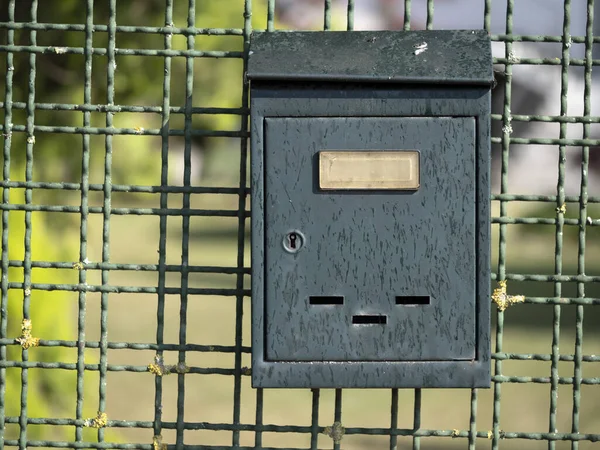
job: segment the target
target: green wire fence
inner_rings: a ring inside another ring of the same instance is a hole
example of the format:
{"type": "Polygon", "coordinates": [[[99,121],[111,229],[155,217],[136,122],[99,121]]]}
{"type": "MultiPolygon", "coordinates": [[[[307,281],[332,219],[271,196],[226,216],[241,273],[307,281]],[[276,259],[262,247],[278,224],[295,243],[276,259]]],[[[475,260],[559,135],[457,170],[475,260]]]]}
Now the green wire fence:
{"type": "MultiPolygon", "coordinates": [[[[600,317],[599,196],[588,195],[590,156],[600,145],[591,128],[600,118],[592,115],[592,68],[600,64],[591,54],[600,37],[593,36],[594,0],[587,0],[586,35],[571,35],[571,0],[564,0],[562,36],[513,35],[514,0],[505,0],[505,34],[491,34],[492,41],[503,43],[506,56],[494,60],[504,104],[491,117],[503,130],[491,138],[499,153],[499,192],[493,193],[494,271],[491,276],[498,308],[494,308],[493,376],[491,390],[397,390],[360,393],[354,390],[270,391],[249,387],[249,277],[248,82],[244,76],[252,30],[278,31],[275,0],[152,0],[162,23],[125,25],[119,8],[142,8],[143,1],[83,0],[72,3],[77,23],[65,20],[47,21],[58,3],[45,0],[4,0],[0,4],[3,83],[1,100],[3,149],[0,356],[0,447],[179,449],[272,448],[589,448],[600,440],[600,317]],[[558,151],[556,194],[511,193],[508,182],[510,145],[547,145],[558,151]],[[560,115],[527,115],[512,113],[513,68],[520,65],[537,66],[540,71],[560,65],[560,115]],[[196,143],[226,142],[226,177],[197,182],[192,173],[196,143]],[[68,83],[68,73],[46,64],[53,57],[78,58],[83,84],[79,101],[45,92],[47,76],[57,85],[68,83]],[[530,258],[528,266],[508,262],[510,253],[532,237],[510,240],[526,229],[546,238],[551,228],[553,256],[530,258]],[[128,83],[129,92],[144,75],[146,61],[154,61],[152,85],[160,94],[160,104],[119,103],[119,83],[128,83]],[[216,90],[217,78],[199,78],[224,60],[233,60],[226,83],[236,96],[234,104],[211,103],[202,96],[216,90]],[[582,67],[584,85],[583,115],[572,115],[567,106],[570,67],[582,67]],[[516,58],[512,47],[519,42],[562,45],[561,58],[516,58]],[[581,154],[581,181],[579,195],[565,195],[567,152],[581,154]],[[512,137],[512,123],[556,123],[559,136],[512,137]],[[200,27],[208,3],[238,18],[237,28],[200,27]],[[126,182],[131,174],[143,175],[147,158],[156,161],[156,182],[126,182]],[[226,335],[217,345],[210,334],[200,341],[193,338],[212,322],[226,335]],[[183,159],[182,183],[173,182],[173,152],[178,149],[183,159]],[[157,151],[123,164],[122,153],[143,152],[150,141],[157,151]],[[145,389],[122,388],[127,375],[135,375],[145,389]],[[586,47],[583,60],[569,57],[573,44],[586,47]],[[44,36],[68,37],[74,45],[56,45],[44,36]],[[137,71],[127,72],[128,57],[141,58],[137,71]],[[571,124],[581,124],[581,138],[567,132],[571,124]],[[148,318],[140,328],[155,334],[126,334],[148,318]],[[535,324],[541,316],[549,318],[546,332],[535,324]],[[224,223],[228,223],[226,239],[218,233],[224,223]],[[512,387],[525,384],[527,389],[510,394],[512,387]],[[124,419],[126,410],[141,415],[124,419]],[[143,299],[128,307],[129,298],[143,299]],[[148,406],[128,410],[138,402],[148,406]],[[225,399],[212,399],[214,391],[225,399]]],[[[333,29],[338,11],[331,0],[324,0],[322,29],[333,29]]],[[[353,31],[357,0],[348,0],[342,22],[353,31]]],[[[480,26],[491,31],[492,0],[482,0],[485,10],[480,26]]],[[[426,29],[434,28],[435,0],[426,0],[426,29]]],[[[397,1],[404,4],[404,30],[411,29],[411,0],[397,1]]]]}

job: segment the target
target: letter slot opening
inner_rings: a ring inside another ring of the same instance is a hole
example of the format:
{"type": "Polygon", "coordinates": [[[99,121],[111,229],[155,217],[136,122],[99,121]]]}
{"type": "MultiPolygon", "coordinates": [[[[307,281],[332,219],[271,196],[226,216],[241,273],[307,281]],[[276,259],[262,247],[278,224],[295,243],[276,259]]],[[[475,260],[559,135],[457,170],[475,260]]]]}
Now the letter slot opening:
{"type": "Polygon", "coordinates": [[[354,315],[352,318],[352,323],[359,325],[382,324],[387,324],[387,316],[383,315],[354,315]]]}
{"type": "Polygon", "coordinates": [[[396,296],[395,299],[397,305],[430,305],[430,296],[396,296]]]}
{"type": "Polygon", "coordinates": [[[344,296],[310,296],[309,301],[310,305],[343,305],[344,300],[344,296]]]}

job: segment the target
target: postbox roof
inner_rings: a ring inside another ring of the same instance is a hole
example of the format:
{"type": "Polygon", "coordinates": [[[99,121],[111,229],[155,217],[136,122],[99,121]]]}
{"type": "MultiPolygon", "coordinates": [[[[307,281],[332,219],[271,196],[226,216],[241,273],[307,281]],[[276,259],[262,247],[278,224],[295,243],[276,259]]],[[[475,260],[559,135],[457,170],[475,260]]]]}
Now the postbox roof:
{"type": "Polygon", "coordinates": [[[425,31],[357,31],[349,32],[337,31],[315,32],[254,32],[251,39],[247,76],[252,80],[362,82],[481,85],[492,85],[493,75],[490,36],[483,30],[429,30],[425,31]]]}

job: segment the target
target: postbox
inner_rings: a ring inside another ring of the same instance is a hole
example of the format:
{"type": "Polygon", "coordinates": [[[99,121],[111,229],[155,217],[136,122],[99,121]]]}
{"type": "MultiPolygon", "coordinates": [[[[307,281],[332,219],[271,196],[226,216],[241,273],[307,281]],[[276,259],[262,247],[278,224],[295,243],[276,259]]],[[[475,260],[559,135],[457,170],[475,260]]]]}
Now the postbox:
{"type": "Polygon", "coordinates": [[[490,387],[490,116],[493,75],[490,39],[485,31],[422,31],[253,33],[247,72],[250,83],[252,250],[252,382],[254,387],[355,388],[490,387]]]}

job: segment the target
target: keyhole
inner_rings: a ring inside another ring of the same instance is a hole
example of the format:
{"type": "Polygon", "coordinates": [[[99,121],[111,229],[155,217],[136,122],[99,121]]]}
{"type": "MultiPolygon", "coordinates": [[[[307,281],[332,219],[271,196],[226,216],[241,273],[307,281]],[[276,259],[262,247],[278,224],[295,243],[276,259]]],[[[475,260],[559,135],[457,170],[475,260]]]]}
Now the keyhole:
{"type": "Polygon", "coordinates": [[[283,246],[286,251],[290,253],[295,253],[299,251],[304,244],[305,240],[301,232],[297,231],[291,231],[284,236],[283,241],[283,246]]]}
{"type": "Polygon", "coordinates": [[[298,237],[296,233],[294,232],[293,232],[289,234],[289,243],[290,249],[295,250],[297,249],[297,241],[298,237]]]}

